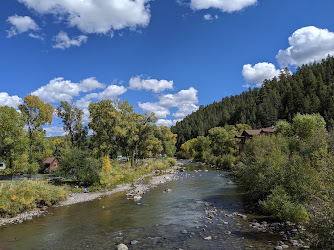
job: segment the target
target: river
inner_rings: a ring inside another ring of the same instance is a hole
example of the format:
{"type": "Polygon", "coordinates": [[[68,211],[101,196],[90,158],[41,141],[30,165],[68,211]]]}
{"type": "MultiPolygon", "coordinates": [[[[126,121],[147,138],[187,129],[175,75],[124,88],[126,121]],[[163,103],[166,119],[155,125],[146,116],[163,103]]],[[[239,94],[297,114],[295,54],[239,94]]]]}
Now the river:
{"type": "Polygon", "coordinates": [[[249,220],[253,215],[245,213],[242,198],[236,186],[226,184],[232,177],[227,173],[200,166],[188,165],[185,172],[178,173],[176,179],[170,182],[162,184],[146,193],[140,201],[127,200],[124,192],[87,202],[64,207],[51,207],[48,214],[20,224],[3,226],[0,230],[0,249],[115,249],[119,243],[124,243],[131,249],[269,249],[273,249],[273,246],[268,245],[268,241],[274,241],[280,238],[276,235],[271,235],[257,232],[249,227],[249,220]],[[247,220],[240,217],[236,213],[246,214],[247,220]],[[169,188],[172,192],[164,192],[169,188]]]}

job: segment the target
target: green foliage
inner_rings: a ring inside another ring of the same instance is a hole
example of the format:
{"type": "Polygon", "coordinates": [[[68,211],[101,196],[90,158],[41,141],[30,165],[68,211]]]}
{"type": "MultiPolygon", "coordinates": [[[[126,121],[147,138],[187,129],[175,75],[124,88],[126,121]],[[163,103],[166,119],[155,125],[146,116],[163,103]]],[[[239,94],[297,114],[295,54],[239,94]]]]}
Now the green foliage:
{"type": "Polygon", "coordinates": [[[77,148],[64,148],[61,153],[60,162],[59,166],[57,170],[58,174],[65,177],[72,177],[88,185],[99,182],[99,173],[101,169],[101,164],[99,160],[93,158],[88,151],[81,150],[77,148]]]}
{"type": "Polygon", "coordinates": [[[66,199],[67,197],[67,193],[63,187],[57,187],[46,183],[41,181],[35,181],[26,180],[22,181],[18,181],[13,183],[5,184],[0,187],[0,213],[1,217],[15,216],[17,214],[35,208],[35,207],[50,206],[66,199]]]}
{"type": "Polygon", "coordinates": [[[288,220],[294,222],[302,222],[309,221],[309,217],[305,207],[301,204],[297,204],[291,201],[293,199],[288,195],[287,195],[284,188],[278,185],[266,199],[265,201],[260,201],[260,203],[266,212],[268,212],[282,219],[288,220]]]}
{"type": "Polygon", "coordinates": [[[12,172],[21,172],[21,155],[27,150],[28,142],[26,139],[24,129],[24,119],[23,115],[18,112],[13,108],[6,106],[0,108],[0,150],[1,160],[5,161],[8,167],[12,169],[12,172]]]}
{"type": "Polygon", "coordinates": [[[19,109],[25,118],[25,123],[28,129],[29,147],[29,162],[32,163],[37,160],[33,158],[33,153],[42,151],[43,139],[45,136],[45,132],[43,129],[43,125],[52,123],[53,112],[54,110],[51,104],[45,103],[36,96],[32,95],[29,95],[24,98],[24,104],[19,105],[19,109]]]}
{"type": "Polygon", "coordinates": [[[83,114],[84,114],[82,110],[74,107],[66,101],[61,101],[61,105],[57,109],[57,116],[62,119],[62,121],[64,125],[64,131],[68,132],[71,139],[71,142],[72,146],[77,145],[75,146],[82,147],[83,147],[86,140],[86,137],[88,133],[88,129],[86,125],[84,128],[82,124],[83,114]]]}

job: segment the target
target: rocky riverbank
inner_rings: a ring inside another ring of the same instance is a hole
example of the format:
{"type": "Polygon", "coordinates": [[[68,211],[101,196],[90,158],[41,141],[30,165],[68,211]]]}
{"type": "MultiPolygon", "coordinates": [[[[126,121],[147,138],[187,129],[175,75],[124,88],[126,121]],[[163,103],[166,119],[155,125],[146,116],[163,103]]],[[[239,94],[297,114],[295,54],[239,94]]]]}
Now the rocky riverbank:
{"type": "MultiPolygon", "coordinates": [[[[178,163],[178,165],[171,168],[167,170],[161,171],[156,170],[150,174],[143,176],[132,183],[128,184],[121,184],[112,190],[108,191],[104,191],[85,193],[70,193],[68,199],[55,206],[67,206],[83,202],[89,201],[116,193],[121,192],[128,192],[125,198],[132,199],[136,201],[140,200],[144,193],[160,184],[176,179],[176,173],[183,170],[182,163],[178,163]]],[[[11,218],[0,218],[0,227],[1,227],[7,224],[16,224],[21,223],[26,220],[32,220],[33,217],[44,216],[47,214],[47,207],[43,207],[45,208],[35,209],[31,211],[25,212],[11,218]]]]}

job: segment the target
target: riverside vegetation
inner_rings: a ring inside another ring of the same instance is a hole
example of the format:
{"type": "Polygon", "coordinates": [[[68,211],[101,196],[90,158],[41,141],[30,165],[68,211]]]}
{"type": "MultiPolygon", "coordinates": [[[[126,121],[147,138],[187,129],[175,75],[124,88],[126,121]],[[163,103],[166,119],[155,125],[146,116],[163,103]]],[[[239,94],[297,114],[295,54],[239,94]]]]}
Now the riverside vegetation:
{"type": "Polygon", "coordinates": [[[92,190],[102,190],[115,187],[117,184],[131,182],[143,175],[150,173],[154,170],[163,170],[176,165],[175,159],[166,157],[174,156],[176,149],[176,135],[171,132],[169,128],[164,126],[158,127],[154,124],[156,119],[153,113],[144,115],[135,113],[127,101],[123,102],[113,102],[109,100],[103,100],[97,103],[91,103],[89,107],[90,119],[88,127],[83,125],[83,111],[66,102],[62,102],[56,110],[56,115],[62,119],[64,131],[68,134],[62,137],[45,138],[46,131],[42,128],[46,124],[51,124],[54,112],[53,106],[40,100],[37,96],[29,95],[24,98],[24,104],[19,106],[20,112],[8,106],[0,107],[0,161],[5,162],[8,167],[0,174],[9,176],[26,174],[32,175],[42,171],[43,161],[47,158],[53,156],[58,157],[60,164],[55,174],[65,178],[63,184],[70,185],[55,186],[42,181],[4,181],[0,188],[0,213],[1,217],[12,216],[37,207],[50,206],[66,199],[68,192],[76,190],[73,186],[82,186],[92,190]],[[119,155],[123,155],[123,163],[116,160],[119,155]],[[89,127],[92,131],[93,136],[87,136],[89,127]]]}
{"type": "Polygon", "coordinates": [[[236,145],[232,143],[232,139],[237,132],[237,128],[246,127],[245,125],[230,126],[210,129],[208,137],[200,136],[182,144],[179,155],[185,157],[215,165],[226,170],[231,170],[235,175],[237,184],[251,202],[259,205],[261,211],[279,219],[288,221],[302,225],[306,227],[306,236],[315,248],[328,249],[334,249],[334,151],[333,130],[327,131],[325,119],[318,114],[297,114],[290,123],[283,121],[277,122],[275,135],[271,136],[257,136],[247,142],[244,149],[240,155],[236,155],[236,145]],[[231,129],[229,134],[226,130],[231,129]]]}

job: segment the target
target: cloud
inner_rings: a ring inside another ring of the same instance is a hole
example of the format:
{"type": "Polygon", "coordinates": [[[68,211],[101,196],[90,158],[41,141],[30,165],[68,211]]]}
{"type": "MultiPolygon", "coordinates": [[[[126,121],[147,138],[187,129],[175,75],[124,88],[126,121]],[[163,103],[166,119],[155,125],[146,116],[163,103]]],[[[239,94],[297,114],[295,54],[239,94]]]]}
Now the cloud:
{"type": "Polygon", "coordinates": [[[140,103],[139,101],[138,105],[140,108],[149,113],[154,112],[156,117],[159,118],[166,118],[168,114],[169,116],[170,114],[170,113],[169,109],[161,106],[157,103],[149,103],[151,102],[144,103],[140,103]]]}
{"type": "MultiPolygon", "coordinates": [[[[182,90],[175,94],[168,94],[159,96],[159,101],[153,103],[147,102],[149,103],[138,103],[139,107],[148,112],[154,112],[158,118],[166,118],[170,113],[170,108],[178,108],[178,110],[172,115],[176,118],[182,119],[189,114],[198,109],[198,106],[194,105],[198,103],[197,90],[192,87],[186,90],[182,90]]],[[[158,119],[161,123],[167,121],[164,119],[158,119]]]]}
{"type": "Polygon", "coordinates": [[[66,133],[63,129],[62,127],[52,126],[46,126],[47,127],[44,127],[45,132],[46,130],[46,137],[49,137],[62,135],[62,136],[66,134],[66,133]]]}
{"type": "Polygon", "coordinates": [[[197,93],[198,91],[192,87],[191,87],[187,90],[182,90],[175,94],[169,94],[163,95],[159,97],[159,104],[164,107],[177,107],[181,106],[185,104],[194,104],[198,103],[197,93]]]}
{"type": "Polygon", "coordinates": [[[169,127],[173,125],[173,121],[171,120],[163,119],[159,119],[156,123],[157,126],[167,126],[169,127]]]}
{"type": "Polygon", "coordinates": [[[199,107],[193,104],[185,104],[181,106],[180,106],[176,113],[175,113],[172,115],[176,118],[183,118],[192,113],[193,112],[197,111],[199,107]]]}
{"type": "Polygon", "coordinates": [[[16,13],[15,15],[8,17],[7,22],[8,22],[13,26],[8,30],[7,31],[8,35],[6,36],[9,38],[28,31],[31,30],[35,31],[39,30],[39,28],[35,21],[28,16],[18,16],[16,13]]]}
{"type": "Polygon", "coordinates": [[[92,101],[92,99],[102,100],[109,99],[113,100],[117,98],[119,95],[124,94],[127,90],[125,87],[117,85],[110,85],[102,91],[97,93],[90,93],[78,100],[75,104],[77,107],[84,108],[88,108],[89,105],[92,101]]]}
{"type": "Polygon", "coordinates": [[[105,85],[99,82],[93,77],[82,80],[80,83],[74,83],[69,80],[65,80],[62,76],[57,78],[53,79],[46,85],[41,87],[37,90],[31,93],[37,96],[44,101],[53,103],[55,102],[66,101],[70,102],[74,96],[78,96],[82,92],[88,92],[96,89],[100,89],[105,87],[105,85]]]}
{"type": "Polygon", "coordinates": [[[178,122],[182,120],[183,119],[176,119],[172,120],[164,119],[159,119],[156,123],[157,126],[167,126],[169,127],[175,125],[177,121],[178,122]]]}
{"type": "Polygon", "coordinates": [[[40,35],[32,33],[29,33],[28,36],[35,39],[44,40],[44,37],[40,35]]]}
{"type": "Polygon", "coordinates": [[[41,14],[53,14],[66,19],[69,26],[76,27],[83,32],[88,33],[100,33],[105,34],[112,30],[120,30],[128,27],[135,28],[138,26],[145,27],[149,24],[150,19],[149,0],[97,0],[93,1],[73,0],[18,0],[22,3],[41,14]]]}
{"type": "Polygon", "coordinates": [[[146,79],[142,79],[142,76],[135,76],[137,77],[132,77],[129,82],[130,87],[128,88],[135,90],[140,90],[144,89],[147,90],[151,90],[155,93],[158,93],[163,91],[167,89],[173,89],[173,81],[162,80],[150,79],[151,78],[146,79]]]}
{"type": "Polygon", "coordinates": [[[280,50],[276,57],[280,65],[283,67],[290,65],[295,65],[299,66],[303,64],[307,64],[314,61],[318,61],[324,58],[328,55],[334,55],[334,33],[329,31],[326,29],[320,29],[316,27],[312,26],[308,26],[297,30],[288,38],[290,47],[285,50],[280,50]]]}
{"type": "Polygon", "coordinates": [[[23,103],[23,100],[19,97],[15,95],[16,96],[9,96],[9,94],[5,92],[0,92],[0,106],[7,106],[15,108],[18,108],[18,104],[19,105],[23,103]]]}
{"type": "Polygon", "coordinates": [[[215,8],[219,9],[223,12],[227,12],[230,13],[238,11],[255,4],[257,3],[257,0],[191,0],[190,5],[192,9],[197,10],[207,9],[211,8],[215,8]]]}
{"type": "MultiPolygon", "coordinates": [[[[261,86],[264,80],[267,79],[271,80],[271,79],[280,75],[281,70],[276,69],[275,65],[272,64],[272,63],[263,62],[256,64],[253,67],[251,64],[247,64],[243,66],[242,74],[244,78],[247,83],[256,83],[258,87],[261,86]]],[[[249,88],[249,85],[244,86],[249,88]]]]}
{"type": "Polygon", "coordinates": [[[77,37],[71,38],[70,39],[66,32],[60,31],[56,37],[53,39],[57,42],[55,43],[57,44],[53,45],[53,48],[63,49],[68,48],[72,46],[77,46],[77,47],[81,46],[82,43],[86,43],[88,38],[84,35],[81,35],[77,37]]]}
{"type": "Polygon", "coordinates": [[[211,14],[206,14],[203,16],[204,20],[212,20],[212,18],[211,14]]]}
{"type": "Polygon", "coordinates": [[[214,17],[210,14],[206,14],[203,16],[204,20],[209,21],[214,19],[212,18],[218,19],[219,17],[220,16],[216,15],[214,17]]]}

